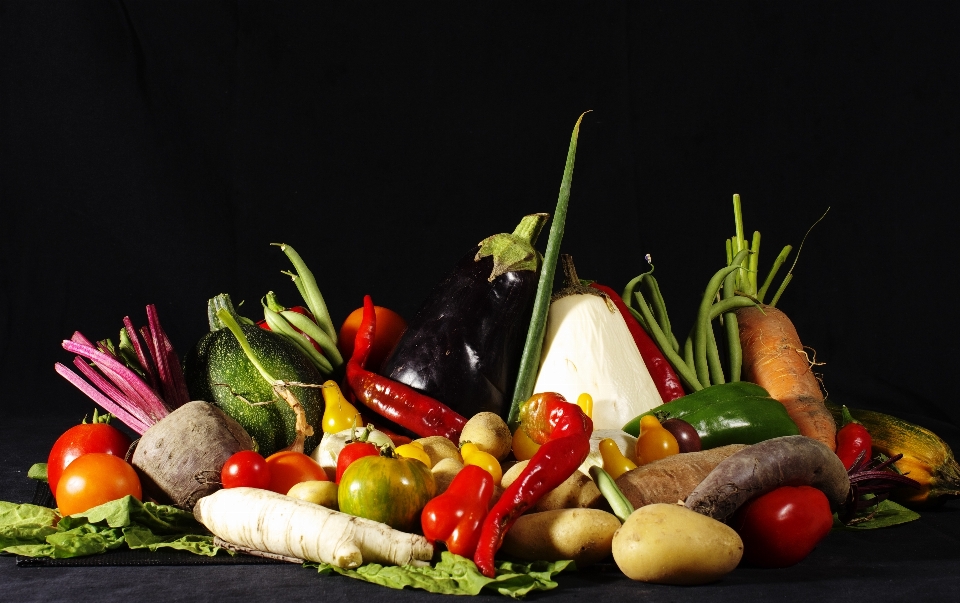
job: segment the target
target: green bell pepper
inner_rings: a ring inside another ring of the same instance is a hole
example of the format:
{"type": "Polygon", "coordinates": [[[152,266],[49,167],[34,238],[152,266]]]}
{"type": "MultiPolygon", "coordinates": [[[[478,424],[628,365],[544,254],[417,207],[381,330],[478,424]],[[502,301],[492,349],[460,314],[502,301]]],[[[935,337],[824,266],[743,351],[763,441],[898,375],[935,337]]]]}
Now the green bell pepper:
{"type": "Polygon", "coordinates": [[[624,431],[634,436],[638,436],[640,420],[643,416],[653,414],[662,421],[668,418],[678,418],[690,423],[700,435],[702,450],[736,443],[753,444],[776,437],[800,434],[797,426],[790,418],[784,406],[772,397],[762,387],[749,382],[741,381],[711,386],[672,401],[640,415],[623,426],[624,431]]]}

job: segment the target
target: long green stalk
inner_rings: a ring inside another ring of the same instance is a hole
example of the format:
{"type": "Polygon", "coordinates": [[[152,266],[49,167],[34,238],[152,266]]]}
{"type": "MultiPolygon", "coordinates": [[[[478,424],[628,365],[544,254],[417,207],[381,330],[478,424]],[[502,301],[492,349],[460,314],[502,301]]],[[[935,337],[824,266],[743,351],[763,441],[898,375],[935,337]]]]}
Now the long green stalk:
{"type": "Polygon", "coordinates": [[[557,203],[546,247],[530,324],[528,330],[508,417],[508,423],[512,430],[518,424],[520,407],[533,393],[535,383],[540,361],[548,311],[553,288],[554,275],[564,228],[571,188],[579,129],[584,113],[577,120],[571,136],[557,203]]]}

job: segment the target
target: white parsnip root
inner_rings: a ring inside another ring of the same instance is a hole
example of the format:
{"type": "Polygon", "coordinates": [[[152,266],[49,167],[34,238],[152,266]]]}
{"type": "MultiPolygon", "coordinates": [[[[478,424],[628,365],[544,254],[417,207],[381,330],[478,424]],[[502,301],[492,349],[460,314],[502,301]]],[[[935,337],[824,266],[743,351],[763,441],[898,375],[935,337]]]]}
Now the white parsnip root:
{"type": "Polygon", "coordinates": [[[397,531],[382,523],[331,510],[321,506],[264,490],[249,488],[222,489],[199,500],[194,508],[194,516],[215,535],[227,542],[257,550],[317,562],[322,562],[349,569],[370,562],[391,565],[427,565],[433,555],[433,547],[423,536],[397,531]]]}

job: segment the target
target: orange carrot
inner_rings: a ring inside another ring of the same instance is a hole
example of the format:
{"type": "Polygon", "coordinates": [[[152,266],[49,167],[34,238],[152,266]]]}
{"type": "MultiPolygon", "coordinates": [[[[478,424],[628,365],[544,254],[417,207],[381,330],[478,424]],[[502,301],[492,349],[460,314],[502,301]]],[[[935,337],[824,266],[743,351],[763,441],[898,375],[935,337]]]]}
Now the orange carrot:
{"type": "Polygon", "coordinates": [[[822,442],[832,450],[836,448],[836,425],[830,412],[826,409],[819,383],[812,371],[812,364],[801,343],[794,325],[784,313],[770,305],[737,309],[737,317],[742,351],[744,378],[761,386],[785,406],[791,419],[797,424],[801,434],[822,442]]]}

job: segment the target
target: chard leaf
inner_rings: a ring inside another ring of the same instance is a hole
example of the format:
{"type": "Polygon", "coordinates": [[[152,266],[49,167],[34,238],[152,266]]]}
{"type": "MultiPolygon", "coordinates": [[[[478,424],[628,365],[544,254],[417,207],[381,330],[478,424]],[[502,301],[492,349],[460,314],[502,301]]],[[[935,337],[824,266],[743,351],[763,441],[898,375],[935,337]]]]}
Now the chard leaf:
{"type": "Polygon", "coordinates": [[[858,514],[851,523],[844,524],[840,522],[835,513],[834,520],[834,529],[849,530],[863,530],[887,527],[909,522],[920,518],[919,514],[893,501],[887,499],[868,509],[858,514]]]}

